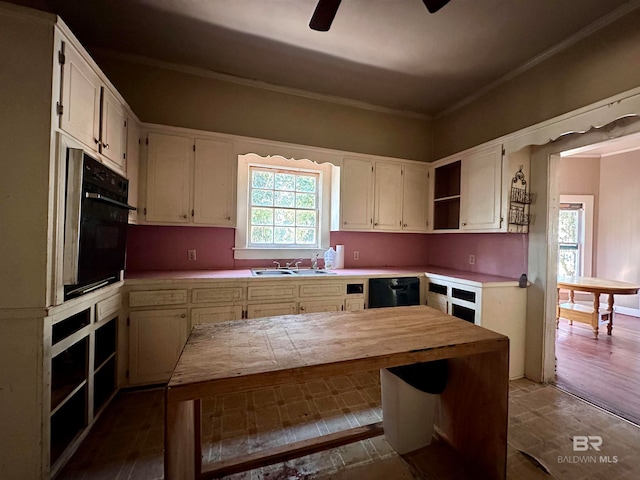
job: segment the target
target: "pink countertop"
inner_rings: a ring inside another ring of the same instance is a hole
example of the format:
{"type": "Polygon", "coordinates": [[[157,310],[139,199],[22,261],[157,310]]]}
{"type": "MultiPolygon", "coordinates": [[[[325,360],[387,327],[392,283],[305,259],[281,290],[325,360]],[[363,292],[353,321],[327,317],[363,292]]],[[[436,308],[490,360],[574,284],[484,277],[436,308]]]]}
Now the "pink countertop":
{"type": "MultiPolygon", "coordinates": [[[[372,277],[406,275],[419,275],[427,273],[438,276],[449,277],[479,284],[497,283],[502,284],[518,284],[518,279],[509,278],[479,273],[448,269],[430,266],[418,266],[414,267],[391,267],[377,268],[339,269],[332,270],[336,275],[324,276],[320,278],[348,277],[372,277]]],[[[172,281],[181,280],[236,279],[281,280],[291,278],[302,279],[319,278],[315,276],[311,277],[305,276],[261,277],[253,276],[250,269],[238,269],[234,270],[194,270],[126,272],[125,277],[127,283],[135,283],[147,281],[160,281],[167,280],[172,281]]]]}

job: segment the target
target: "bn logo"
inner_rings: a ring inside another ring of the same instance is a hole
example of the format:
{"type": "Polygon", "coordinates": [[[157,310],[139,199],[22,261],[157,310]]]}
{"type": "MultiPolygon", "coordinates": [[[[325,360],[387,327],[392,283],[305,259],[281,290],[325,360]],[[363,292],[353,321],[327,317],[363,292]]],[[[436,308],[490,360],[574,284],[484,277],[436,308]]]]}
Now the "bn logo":
{"type": "Polygon", "coordinates": [[[573,451],[587,451],[591,448],[596,451],[600,451],[600,446],[602,445],[603,441],[601,436],[573,436],[573,451]]]}

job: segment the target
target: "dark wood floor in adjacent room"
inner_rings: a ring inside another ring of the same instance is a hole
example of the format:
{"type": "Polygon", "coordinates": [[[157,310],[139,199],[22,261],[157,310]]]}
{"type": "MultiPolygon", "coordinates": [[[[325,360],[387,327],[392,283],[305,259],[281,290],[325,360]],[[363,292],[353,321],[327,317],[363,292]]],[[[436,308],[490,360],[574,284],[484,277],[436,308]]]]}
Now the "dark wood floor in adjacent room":
{"type": "Polygon", "coordinates": [[[572,325],[562,318],[557,332],[556,347],[557,366],[556,381],[558,387],[587,400],[639,425],[640,424],[640,318],[615,314],[612,336],[607,335],[604,324],[600,329],[600,334],[597,340],[593,338],[592,328],[586,324],[576,322],[572,325]]]}

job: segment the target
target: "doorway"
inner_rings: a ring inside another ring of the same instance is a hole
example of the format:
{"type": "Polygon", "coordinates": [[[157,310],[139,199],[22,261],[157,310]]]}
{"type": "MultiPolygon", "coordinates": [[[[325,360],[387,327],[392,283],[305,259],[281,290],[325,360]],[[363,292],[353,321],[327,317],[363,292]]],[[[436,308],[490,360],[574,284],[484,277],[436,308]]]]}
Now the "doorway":
{"type": "MultiPolygon", "coordinates": [[[[640,195],[633,179],[640,178],[640,135],[633,134],[619,138],[563,151],[551,157],[550,174],[555,173],[550,182],[557,195],[551,195],[548,222],[555,235],[556,245],[548,251],[556,251],[555,272],[629,282],[640,286],[640,213],[636,213],[640,200],[640,195]]],[[[636,295],[615,296],[614,328],[610,336],[604,328],[596,340],[590,325],[560,318],[554,341],[556,365],[552,381],[560,388],[640,425],[640,404],[636,401],[640,394],[640,297],[636,295]]],[[[552,281],[547,286],[547,298],[558,294],[562,300],[567,293],[556,289],[552,281]]],[[[592,302],[591,294],[576,294],[575,303],[592,302]]]]}

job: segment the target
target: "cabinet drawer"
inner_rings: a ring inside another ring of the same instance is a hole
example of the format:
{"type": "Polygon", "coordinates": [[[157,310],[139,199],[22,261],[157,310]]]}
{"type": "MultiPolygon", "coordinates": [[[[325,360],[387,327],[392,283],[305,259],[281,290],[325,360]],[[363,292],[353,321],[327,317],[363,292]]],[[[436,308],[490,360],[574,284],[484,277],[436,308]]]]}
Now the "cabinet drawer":
{"type": "Polygon", "coordinates": [[[335,312],[344,310],[344,304],[342,300],[328,299],[323,300],[317,300],[301,302],[300,301],[299,308],[300,313],[330,312],[335,312]]]}
{"type": "Polygon", "coordinates": [[[247,305],[247,318],[258,318],[263,317],[284,315],[297,314],[298,312],[297,304],[294,302],[288,302],[284,303],[263,304],[255,305],[247,305]]]}
{"type": "Polygon", "coordinates": [[[210,303],[233,302],[242,301],[244,297],[244,287],[236,287],[205,288],[197,289],[192,290],[192,303],[210,303]]]}
{"type": "Polygon", "coordinates": [[[191,325],[222,322],[226,321],[242,319],[243,310],[242,306],[229,305],[231,306],[219,306],[213,307],[193,308],[191,311],[191,325]]]}
{"type": "Polygon", "coordinates": [[[120,309],[122,301],[121,292],[111,297],[101,301],[96,304],[96,322],[99,322],[103,320],[108,318],[120,309]]]}
{"type": "Polygon", "coordinates": [[[133,291],[129,293],[129,303],[130,307],[154,306],[159,305],[172,305],[185,304],[187,301],[187,289],[181,289],[179,290],[166,290],[144,291],[133,291]]]}
{"type": "Polygon", "coordinates": [[[345,287],[342,283],[328,283],[324,284],[314,283],[300,285],[300,291],[299,293],[300,297],[320,297],[343,296],[345,287]]]}
{"type": "Polygon", "coordinates": [[[264,285],[249,286],[247,292],[247,300],[271,300],[275,298],[287,299],[297,297],[297,285],[286,283],[288,284],[264,285]]]}

